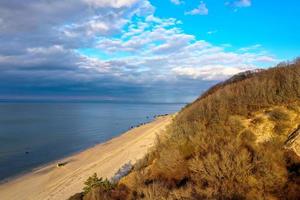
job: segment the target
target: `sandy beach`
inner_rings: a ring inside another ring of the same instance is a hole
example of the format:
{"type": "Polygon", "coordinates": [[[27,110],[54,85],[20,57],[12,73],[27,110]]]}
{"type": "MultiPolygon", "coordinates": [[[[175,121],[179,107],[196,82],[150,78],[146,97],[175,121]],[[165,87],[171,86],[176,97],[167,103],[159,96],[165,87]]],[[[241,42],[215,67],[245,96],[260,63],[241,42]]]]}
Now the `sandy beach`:
{"type": "Polygon", "coordinates": [[[164,130],[167,125],[172,121],[172,115],[157,118],[152,122],[130,130],[119,136],[105,143],[97,145],[91,148],[79,153],[35,170],[29,173],[7,182],[0,185],[0,200],[63,200],[82,190],[85,180],[95,172],[100,176],[109,178],[114,175],[120,167],[130,161],[133,164],[139,159],[143,157],[154,143],[157,134],[164,130]],[[63,162],[68,163],[64,166],[60,167],[56,166],[58,162],[63,162]]]}

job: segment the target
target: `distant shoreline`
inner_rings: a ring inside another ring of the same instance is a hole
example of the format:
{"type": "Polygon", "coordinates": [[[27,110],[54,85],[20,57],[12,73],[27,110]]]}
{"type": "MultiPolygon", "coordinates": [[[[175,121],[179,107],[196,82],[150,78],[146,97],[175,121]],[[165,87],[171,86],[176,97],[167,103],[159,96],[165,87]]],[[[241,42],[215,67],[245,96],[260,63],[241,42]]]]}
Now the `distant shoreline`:
{"type": "Polygon", "coordinates": [[[172,115],[156,117],[153,121],[134,128],[110,140],[103,143],[97,144],[90,148],[78,152],[59,160],[53,161],[27,172],[5,179],[0,182],[0,196],[6,196],[12,199],[17,199],[25,196],[29,199],[45,199],[52,195],[56,196],[49,199],[64,199],[77,192],[81,191],[84,182],[92,173],[97,172],[100,176],[111,177],[121,166],[129,161],[134,162],[144,156],[148,150],[154,143],[157,133],[161,132],[172,120],[172,115]],[[56,163],[66,162],[66,165],[61,167],[56,167],[56,163]],[[57,193],[57,189],[62,189],[64,192],[57,193]],[[73,178],[77,176],[77,180],[73,178]]]}

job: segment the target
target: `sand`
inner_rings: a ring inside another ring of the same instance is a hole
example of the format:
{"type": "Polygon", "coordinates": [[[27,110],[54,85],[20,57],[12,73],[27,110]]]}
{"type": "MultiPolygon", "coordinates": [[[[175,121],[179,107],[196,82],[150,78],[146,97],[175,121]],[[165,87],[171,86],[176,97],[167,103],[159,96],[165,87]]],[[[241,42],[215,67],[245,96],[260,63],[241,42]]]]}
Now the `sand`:
{"type": "Polygon", "coordinates": [[[91,148],[79,153],[35,170],[29,173],[16,178],[0,185],[0,200],[63,200],[68,198],[75,193],[81,192],[84,185],[84,181],[95,172],[100,176],[110,178],[117,172],[119,168],[130,161],[134,164],[139,159],[143,157],[154,143],[157,134],[161,133],[172,120],[172,115],[167,115],[169,116],[160,117],[148,124],[132,129],[125,133],[105,143],[97,145],[91,148]],[[66,162],[67,164],[61,167],[56,166],[58,162],[66,162]]]}

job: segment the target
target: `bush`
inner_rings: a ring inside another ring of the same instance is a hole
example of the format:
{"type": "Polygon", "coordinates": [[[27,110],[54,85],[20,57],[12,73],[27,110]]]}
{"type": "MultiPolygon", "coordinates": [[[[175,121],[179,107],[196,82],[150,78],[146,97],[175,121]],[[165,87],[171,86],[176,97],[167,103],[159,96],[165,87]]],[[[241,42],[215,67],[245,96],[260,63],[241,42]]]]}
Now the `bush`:
{"type": "Polygon", "coordinates": [[[114,188],[114,185],[110,183],[108,179],[99,178],[98,177],[96,173],[95,173],[85,181],[85,187],[83,189],[84,193],[86,194],[92,190],[93,188],[98,187],[104,190],[104,191],[108,191],[114,188]]]}
{"type": "Polygon", "coordinates": [[[244,130],[240,135],[240,137],[243,141],[247,141],[251,143],[254,143],[256,140],[257,139],[256,136],[252,131],[248,130],[244,130]]]}
{"type": "Polygon", "coordinates": [[[277,122],[280,121],[288,121],[289,119],[289,115],[282,110],[283,109],[277,108],[273,110],[268,113],[269,115],[270,120],[277,122]]]}
{"type": "Polygon", "coordinates": [[[257,117],[252,120],[251,121],[252,124],[254,125],[258,125],[263,123],[264,121],[265,120],[261,117],[257,117]]]}

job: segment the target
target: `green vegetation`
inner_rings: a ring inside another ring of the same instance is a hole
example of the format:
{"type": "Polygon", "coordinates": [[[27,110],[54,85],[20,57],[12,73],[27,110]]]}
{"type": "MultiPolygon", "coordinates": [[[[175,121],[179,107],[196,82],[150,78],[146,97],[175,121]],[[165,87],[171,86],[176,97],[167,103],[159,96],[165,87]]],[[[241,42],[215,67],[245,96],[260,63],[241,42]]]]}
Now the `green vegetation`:
{"type": "Polygon", "coordinates": [[[271,69],[254,73],[243,74],[218,85],[209,90],[193,103],[185,107],[176,117],[164,135],[159,138],[155,149],[136,165],[133,171],[118,185],[112,190],[116,191],[127,191],[122,193],[123,197],[115,196],[109,199],[226,199],[300,199],[300,159],[290,150],[284,148],[284,144],[290,132],[300,123],[300,63],[299,59],[293,63],[280,65],[271,69]],[[265,123],[270,123],[271,130],[258,128],[265,123]],[[258,141],[257,137],[271,135],[267,139],[258,141]],[[256,130],[255,134],[250,130],[256,130]]]}
{"type": "Polygon", "coordinates": [[[95,173],[85,181],[85,187],[83,189],[84,193],[86,194],[92,190],[92,189],[96,187],[100,187],[102,190],[107,191],[108,191],[114,188],[114,185],[110,183],[108,179],[99,178],[98,177],[96,173],[95,173]]]}

